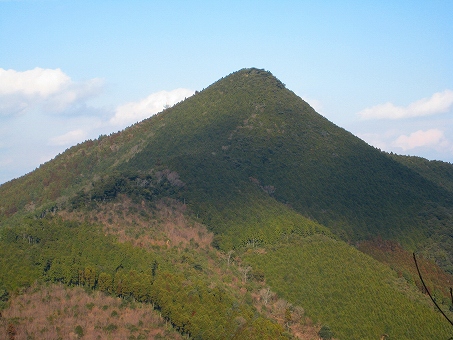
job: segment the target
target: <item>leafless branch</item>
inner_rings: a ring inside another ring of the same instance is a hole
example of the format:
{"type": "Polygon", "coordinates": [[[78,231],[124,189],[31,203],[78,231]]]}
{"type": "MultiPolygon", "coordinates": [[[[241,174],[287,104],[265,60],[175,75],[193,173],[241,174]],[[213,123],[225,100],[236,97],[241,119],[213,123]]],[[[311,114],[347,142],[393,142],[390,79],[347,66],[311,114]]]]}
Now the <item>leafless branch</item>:
{"type": "Polygon", "coordinates": [[[436,302],[429,291],[422,277],[417,261],[415,253],[413,253],[413,256],[417,271],[422,284],[429,297],[430,297],[432,301],[437,308],[449,323],[453,326],[453,323],[442,310],[436,302]]]}

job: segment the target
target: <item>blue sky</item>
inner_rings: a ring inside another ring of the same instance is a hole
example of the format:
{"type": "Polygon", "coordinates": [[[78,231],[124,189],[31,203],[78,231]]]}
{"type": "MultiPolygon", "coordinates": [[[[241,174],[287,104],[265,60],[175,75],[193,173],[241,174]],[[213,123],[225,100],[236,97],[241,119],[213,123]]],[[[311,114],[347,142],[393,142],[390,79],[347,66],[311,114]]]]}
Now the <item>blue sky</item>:
{"type": "Polygon", "coordinates": [[[0,1],[0,184],[27,173],[71,146],[88,139],[115,132],[162,110],[164,105],[171,105],[208,86],[220,78],[245,67],[255,67],[267,69],[328,119],[382,150],[453,162],[453,12],[453,1],[196,1],[68,1],[48,0],[0,1]]]}

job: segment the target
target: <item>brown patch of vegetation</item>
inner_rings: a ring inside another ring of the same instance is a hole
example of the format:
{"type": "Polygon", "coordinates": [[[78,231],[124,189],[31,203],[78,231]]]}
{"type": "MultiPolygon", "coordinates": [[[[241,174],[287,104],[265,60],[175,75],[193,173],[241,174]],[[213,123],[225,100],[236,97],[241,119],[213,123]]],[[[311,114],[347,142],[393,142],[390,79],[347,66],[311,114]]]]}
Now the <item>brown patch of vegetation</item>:
{"type": "Polygon", "coordinates": [[[202,224],[192,221],[186,216],[186,206],[180,202],[169,198],[162,199],[156,202],[152,205],[143,201],[139,204],[134,202],[126,196],[121,196],[121,199],[115,202],[109,202],[99,203],[97,208],[89,211],[75,211],[71,212],[63,211],[57,213],[65,219],[83,221],[101,224],[106,234],[112,234],[118,236],[119,242],[129,242],[138,247],[147,248],[154,246],[170,247],[180,245],[191,245],[205,248],[210,246],[213,236],[202,224]]]}
{"type": "Polygon", "coordinates": [[[314,324],[311,319],[306,316],[303,308],[299,306],[293,306],[292,304],[281,298],[275,293],[271,291],[269,287],[264,285],[252,294],[254,307],[265,316],[277,322],[296,338],[304,340],[316,340],[320,339],[318,333],[322,325],[314,324]]]}
{"type": "MultiPolygon", "coordinates": [[[[272,291],[266,283],[265,278],[260,276],[260,271],[250,267],[247,273],[248,280],[244,283],[244,270],[247,266],[236,252],[221,253],[217,251],[217,261],[222,262],[212,266],[213,271],[221,277],[224,284],[239,294],[241,300],[244,300],[249,293],[251,297],[251,302],[258,312],[260,312],[263,316],[276,322],[280,325],[295,338],[305,340],[320,340],[318,333],[322,326],[314,323],[311,319],[305,315],[303,307],[293,305],[282,298],[276,293],[272,291]]],[[[252,251],[262,254],[266,253],[266,248],[257,248],[252,251]]]]}
{"type": "Polygon", "coordinates": [[[167,326],[166,321],[149,305],[137,303],[127,303],[124,299],[110,297],[96,291],[88,293],[80,287],[71,288],[61,285],[53,285],[29,288],[24,294],[12,298],[10,306],[1,312],[3,316],[0,320],[0,338],[17,340],[24,339],[129,339],[182,339],[181,335],[167,326]]]}
{"type": "MultiPolygon", "coordinates": [[[[357,245],[357,249],[388,265],[397,272],[399,277],[404,277],[409,283],[413,283],[423,292],[423,288],[416,269],[412,254],[396,242],[391,240],[384,240],[381,238],[374,238],[376,239],[361,242],[357,245]]],[[[418,256],[418,263],[423,276],[424,281],[426,282],[431,293],[440,294],[447,300],[450,296],[449,289],[453,283],[453,276],[446,273],[434,262],[418,256]]]]}
{"type": "MultiPolygon", "coordinates": [[[[207,230],[205,226],[191,220],[186,213],[186,206],[180,202],[167,198],[159,200],[151,205],[147,202],[135,203],[127,196],[121,196],[119,201],[99,203],[97,209],[93,209],[88,212],[82,211],[59,211],[59,215],[66,219],[84,221],[101,224],[105,233],[116,235],[120,242],[129,242],[136,246],[147,248],[152,248],[158,246],[166,248],[176,247],[180,250],[188,246],[193,249],[204,249],[208,267],[206,269],[214,276],[212,286],[216,286],[216,282],[222,282],[235,295],[242,301],[250,291],[251,287],[247,285],[249,280],[253,288],[251,294],[255,308],[266,317],[277,322],[296,338],[305,340],[319,339],[318,333],[321,326],[313,323],[305,314],[301,307],[293,306],[272,292],[265,299],[263,293],[266,286],[264,281],[257,280],[252,276],[244,283],[244,273],[240,271],[242,264],[241,258],[233,252],[224,254],[211,247],[213,234],[207,230]],[[292,320],[284,319],[290,315],[292,320]]],[[[263,247],[254,251],[262,253],[267,252],[263,247]]]]}

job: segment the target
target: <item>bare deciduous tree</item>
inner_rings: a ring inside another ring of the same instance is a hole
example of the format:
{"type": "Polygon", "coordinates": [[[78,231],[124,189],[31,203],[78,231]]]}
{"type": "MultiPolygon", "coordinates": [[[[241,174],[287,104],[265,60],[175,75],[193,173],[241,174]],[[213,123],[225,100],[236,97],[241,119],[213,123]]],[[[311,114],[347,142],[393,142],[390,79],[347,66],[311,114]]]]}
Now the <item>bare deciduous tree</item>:
{"type": "Polygon", "coordinates": [[[267,305],[272,295],[272,291],[271,293],[269,286],[268,288],[265,288],[261,289],[259,293],[261,298],[262,298],[264,305],[267,305]]]}
{"type": "Polygon", "coordinates": [[[231,257],[234,252],[234,250],[230,250],[226,255],[227,255],[227,263],[228,267],[230,265],[231,257]]]}
{"type": "Polygon", "coordinates": [[[245,283],[247,282],[247,278],[248,274],[252,268],[251,266],[246,266],[248,267],[240,267],[239,270],[243,275],[243,282],[245,283]]]}

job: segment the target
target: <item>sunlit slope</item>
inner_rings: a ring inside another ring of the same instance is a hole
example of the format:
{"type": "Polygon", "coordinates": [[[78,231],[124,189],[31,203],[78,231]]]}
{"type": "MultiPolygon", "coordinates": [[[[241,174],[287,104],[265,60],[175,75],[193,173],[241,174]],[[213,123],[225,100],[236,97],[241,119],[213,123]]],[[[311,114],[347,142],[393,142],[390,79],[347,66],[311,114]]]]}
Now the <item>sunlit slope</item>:
{"type": "Polygon", "coordinates": [[[306,313],[315,320],[319,320],[329,325],[336,339],[379,339],[386,334],[388,339],[448,339],[452,333],[451,325],[435,310],[429,300],[418,291],[409,288],[403,278],[398,279],[395,273],[385,266],[344,243],[319,235],[315,235],[292,243],[266,248],[266,251],[254,252],[250,251],[245,257],[247,262],[255,268],[264,270],[267,281],[275,291],[294,304],[304,306],[306,313]]]}

